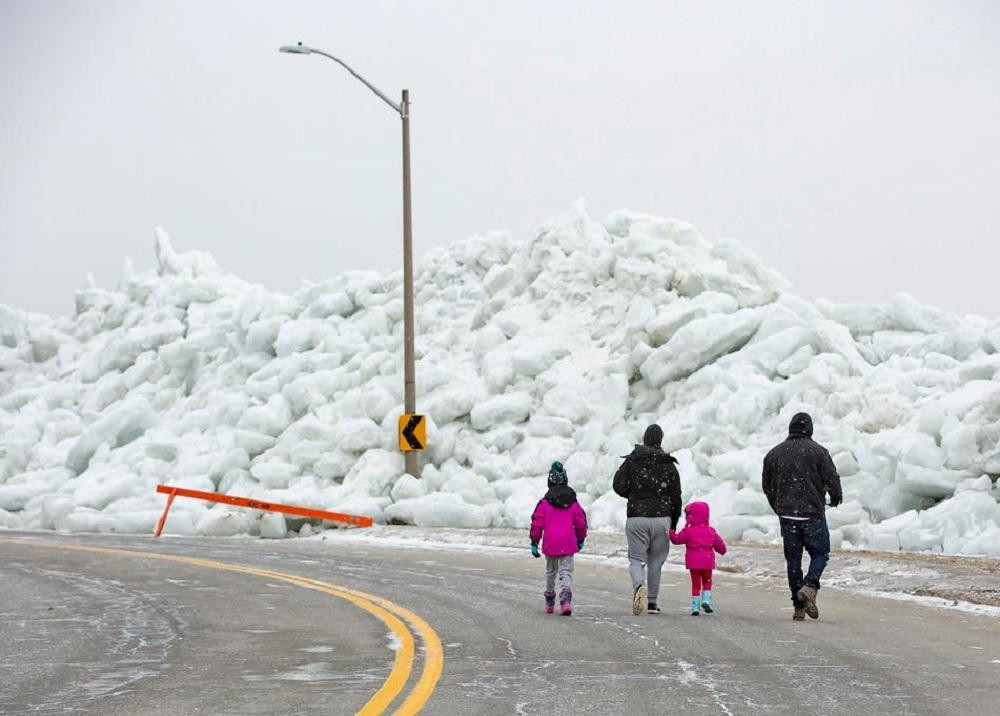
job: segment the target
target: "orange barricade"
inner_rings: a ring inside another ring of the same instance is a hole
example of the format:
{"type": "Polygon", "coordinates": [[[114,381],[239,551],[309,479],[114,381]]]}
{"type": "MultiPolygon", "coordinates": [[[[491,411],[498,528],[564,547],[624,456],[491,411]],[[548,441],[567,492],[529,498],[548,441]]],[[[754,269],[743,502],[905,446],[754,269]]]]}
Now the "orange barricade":
{"type": "Polygon", "coordinates": [[[159,521],[155,533],[156,538],[161,535],[168,513],[176,496],[188,497],[261,510],[273,511],[305,517],[340,522],[361,527],[372,527],[373,521],[371,517],[324,511],[308,508],[267,502],[241,497],[227,495],[165,485],[158,485],[155,491],[168,495],[167,503],[159,521]]]}

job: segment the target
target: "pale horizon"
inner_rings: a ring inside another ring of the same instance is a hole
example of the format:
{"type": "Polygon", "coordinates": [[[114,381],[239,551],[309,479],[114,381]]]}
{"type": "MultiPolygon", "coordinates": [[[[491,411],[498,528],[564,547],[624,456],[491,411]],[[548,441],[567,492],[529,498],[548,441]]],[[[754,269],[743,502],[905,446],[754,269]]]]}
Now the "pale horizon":
{"type": "Polygon", "coordinates": [[[414,6],[386,1],[343,7],[320,3],[242,5],[226,1],[139,6],[119,0],[85,6],[48,0],[30,4],[0,1],[0,117],[6,130],[0,138],[0,303],[35,312],[68,314],[88,272],[102,286],[113,287],[126,254],[142,269],[153,265],[152,228],[164,226],[178,250],[208,250],[226,270],[275,291],[294,292],[302,279],[320,280],[351,269],[392,270],[401,264],[399,118],[340,67],[324,58],[281,55],[278,46],[301,41],[339,55],[394,99],[405,86],[413,98],[414,235],[416,254],[497,229],[528,240],[535,226],[582,196],[596,221],[619,207],[691,222],[710,240],[738,239],[792,283],[793,294],[841,302],[884,302],[900,291],[955,313],[1000,318],[995,268],[1000,258],[994,206],[1000,171],[1000,10],[995,3],[857,2],[808,7],[793,3],[672,5],[637,2],[625,12],[601,3],[512,3],[499,8],[439,1],[414,6]]]}

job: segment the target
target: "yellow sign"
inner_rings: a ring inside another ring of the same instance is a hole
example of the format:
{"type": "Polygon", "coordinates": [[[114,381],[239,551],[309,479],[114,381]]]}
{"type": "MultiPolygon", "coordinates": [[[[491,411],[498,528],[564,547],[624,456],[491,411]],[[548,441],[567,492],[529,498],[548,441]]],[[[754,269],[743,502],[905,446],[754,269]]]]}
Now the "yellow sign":
{"type": "Polygon", "coordinates": [[[425,415],[419,414],[405,414],[399,417],[399,449],[404,452],[417,451],[421,451],[425,449],[427,444],[426,437],[426,419],[425,415]]]}

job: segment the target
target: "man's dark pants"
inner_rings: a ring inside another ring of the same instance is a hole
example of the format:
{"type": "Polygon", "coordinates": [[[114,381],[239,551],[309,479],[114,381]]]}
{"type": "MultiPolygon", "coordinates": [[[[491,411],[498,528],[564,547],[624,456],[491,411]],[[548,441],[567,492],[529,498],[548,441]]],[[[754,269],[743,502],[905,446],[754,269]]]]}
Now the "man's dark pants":
{"type": "Polygon", "coordinates": [[[802,520],[795,520],[784,518],[779,518],[781,533],[783,540],[789,587],[791,591],[793,604],[797,607],[803,606],[797,595],[800,588],[807,585],[819,589],[821,575],[829,559],[830,537],[825,515],[802,520]],[[809,553],[810,562],[808,571],[803,578],[802,565],[803,549],[809,553]]]}

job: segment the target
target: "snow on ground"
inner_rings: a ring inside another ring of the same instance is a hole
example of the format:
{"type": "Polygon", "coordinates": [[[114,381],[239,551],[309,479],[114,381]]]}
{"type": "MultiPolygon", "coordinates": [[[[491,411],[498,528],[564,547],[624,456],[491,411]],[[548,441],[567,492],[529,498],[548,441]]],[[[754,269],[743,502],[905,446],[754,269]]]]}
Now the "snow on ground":
{"type": "MultiPolygon", "coordinates": [[[[523,527],[543,490],[549,462],[562,459],[596,528],[621,529],[626,505],[609,489],[615,469],[649,422],[659,421],[680,464],[685,497],[707,499],[717,528],[729,539],[773,541],[778,527],[758,486],[762,454],[784,436],[790,416],[801,409],[813,413],[817,438],[829,447],[844,480],[845,503],[828,513],[835,545],[1000,556],[1000,322],[945,313],[905,295],[875,305],[806,302],[787,291],[787,283],[737,242],[709,242],[686,223],[621,211],[595,223],[580,205],[542,225],[530,242],[497,232],[431,251],[416,268],[418,407],[430,416],[429,447],[421,481],[402,474],[403,460],[395,448],[396,417],[402,412],[402,275],[357,271],[303,286],[292,295],[271,292],[222,271],[207,253],[176,253],[162,230],[156,233],[157,270],[138,274],[127,260],[115,291],[90,284],[76,295],[76,316],[55,319],[0,306],[0,526],[81,531],[151,532],[164,500],[153,488],[162,483],[375,516],[376,520],[430,527],[523,527]]],[[[310,526],[274,515],[180,499],[173,507],[166,531],[183,534],[281,536],[310,526]]]]}

